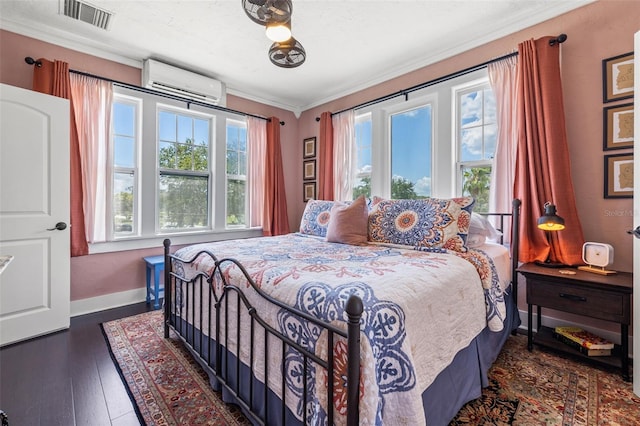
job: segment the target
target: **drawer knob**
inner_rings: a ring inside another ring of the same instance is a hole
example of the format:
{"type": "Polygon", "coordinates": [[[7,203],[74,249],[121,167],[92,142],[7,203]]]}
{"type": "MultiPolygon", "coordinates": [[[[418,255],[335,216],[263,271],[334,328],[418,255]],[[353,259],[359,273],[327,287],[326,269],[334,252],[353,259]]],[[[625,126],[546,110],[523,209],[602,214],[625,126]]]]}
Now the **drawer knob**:
{"type": "Polygon", "coordinates": [[[564,293],[560,293],[559,296],[562,298],[568,299],[574,301],[586,302],[587,300],[587,298],[586,297],[569,294],[564,293]]]}

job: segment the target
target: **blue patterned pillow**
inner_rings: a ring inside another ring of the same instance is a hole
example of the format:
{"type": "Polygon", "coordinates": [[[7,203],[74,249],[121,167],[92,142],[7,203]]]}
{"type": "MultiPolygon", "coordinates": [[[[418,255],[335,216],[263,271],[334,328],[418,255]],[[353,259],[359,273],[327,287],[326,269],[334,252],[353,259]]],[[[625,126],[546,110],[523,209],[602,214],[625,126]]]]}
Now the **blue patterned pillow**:
{"type": "Polygon", "coordinates": [[[453,250],[461,252],[467,252],[466,242],[472,211],[475,201],[472,197],[460,197],[462,198],[444,199],[431,198],[416,200],[405,199],[397,200],[383,200],[379,202],[369,215],[369,240],[374,242],[398,244],[436,250],[453,250]]]}
{"type": "Polygon", "coordinates": [[[334,201],[313,200],[309,200],[306,206],[301,220],[299,232],[305,234],[322,237],[326,237],[327,228],[330,218],[330,211],[335,203],[334,201]]]}

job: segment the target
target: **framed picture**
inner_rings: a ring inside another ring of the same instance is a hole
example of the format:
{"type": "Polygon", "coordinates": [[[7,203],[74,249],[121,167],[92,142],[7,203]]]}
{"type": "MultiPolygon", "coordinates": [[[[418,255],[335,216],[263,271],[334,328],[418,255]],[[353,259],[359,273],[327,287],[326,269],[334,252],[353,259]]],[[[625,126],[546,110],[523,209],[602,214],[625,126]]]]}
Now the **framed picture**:
{"type": "Polygon", "coordinates": [[[632,198],[634,181],[633,171],[634,165],[633,154],[620,154],[604,155],[604,198],[632,198]]]}
{"type": "Polygon", "coordinates": [[[634,87],[634,54],[631,52],[602,60],[603,82],[603,102],[605,103],[633,97],[634,87]]]}
{"type": "Polygon", "coordinates": [[[303,158],[312,158],[316,156],[316,140],[315,136],[310,138],[304,139],[303,154],[303,158]]]}
{"type": "Polygon", "coordinates": [[[634,144],[634,103],[605,107],[603,111],[603,127],[604,131],[603,150],[610,150],[632,148],[634,144]]]}
{"type": "Polygon", "coordinates": [[[306,180],[315,180],[316,176],[316,160],[314,159],[312,160],[307,160],[303,161],[303,179],[306,180]]]}
{"type": "Polygon", "coordinates": [[[315,181],[313,182],[304,182],[303,185],[303,201],[306,202],[312,199],[315,199],[316,195],[316,183],[315,181]]]}

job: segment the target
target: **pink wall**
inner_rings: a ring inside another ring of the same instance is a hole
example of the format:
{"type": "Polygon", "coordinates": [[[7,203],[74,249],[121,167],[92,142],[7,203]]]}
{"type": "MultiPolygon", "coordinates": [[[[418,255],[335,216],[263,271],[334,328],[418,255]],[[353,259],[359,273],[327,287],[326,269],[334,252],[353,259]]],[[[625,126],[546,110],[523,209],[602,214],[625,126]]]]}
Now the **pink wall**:
{"type": "MultiPolygon", "coordinates": [[[[582,226],[587,240],[607,242],[615,247],[615,269],[632,271],[632,239],[624,232],[632,227],[632,199],[606,200],[602,197],[603,175],[602,126],[602,87],[601,60],[633,50],[633,33],[639,29],[637,18],[640,14],[640,2],[602,0],[595,3],[496,41],[357,93],[342,98],[304,112],[298,120],[291,112],[229,95],[227,104],[229,108],[265,116],[274,115],[287,123],[281,129],[281,138],[290,226],[295,230],[304,209],[301,184],[301,145],[304,138],[320,135],[315,119],[322,111],[338,111],[395,91],[430,80],[511,52],[521,40],[565,33],[570,37],[562,46],[563,77],[568,137],[572,162],[572,172],[582,226]]],[[[69,62],[71,68],[134,84],[140,84],[140,69],[102,59],[5,31],[0,31],[0,82],[26,88],[31,88],[32,70],[24,61],[25,56],[59,59],[69,62]]],[[[75,300],[144,287],[143,256],[161,254],[162,249],[153,249],[101,254],[71,258],[71,299],[75,300]]]]}
{"type": "Polygon", "coordinates": [[[632,199],[603,199],[603,154],[630,152],[632,150],[602,151],[603,126],[602,121],[603,107],[629,102],[629,99],[613,103],[602,104],[602,59],[633,51],[633,34],[640,29],[640,2],[634,0],[624,1],[602,0],[553,19],[448,59],[351,95],[333,101],[302,113],[299,122],[299,138],[319,135],[319,124],[314,120],[324,111],[337,111],[467,68],[513,51],[521,41],[548,35],[568,34],[568,39],[562,46],[562,64],[565,111],[573,180],[581,224],[587,241],[597,241],[612,244],[615,250],[614,270],[632,271],[632,238],[625,231],[632,228],[632,199]]]}
{"type": "MultiPolygon", "coordinates": [[[[130,84],[141,85],[141,73],[140,69],[78,52],[6,31],[0,29],[0,82],[28,89],[32,87],[32,67],[24,62],[25,57],[56,59],[68,62],[71,69],[82,71],[130,84]]],[[[162,246],[157,248],[100,254],[71,258],[71,301],[145,287],[145,271],[143,257],[162,254],[162,246]]],[[[298,183],[302,181],[300,160],[301,156],[301,144],[298,140],[298,120],[292,112],[248,100],[228,94],[227,106],[232,109],[267,117],[275,116],[286,123],[281,128],[281,142],[284,167],[286,192],[289,203],[288,211],[291,229],[297,229],[299,222],[299,208],[302,198],[302,189],[298,183]]]]}

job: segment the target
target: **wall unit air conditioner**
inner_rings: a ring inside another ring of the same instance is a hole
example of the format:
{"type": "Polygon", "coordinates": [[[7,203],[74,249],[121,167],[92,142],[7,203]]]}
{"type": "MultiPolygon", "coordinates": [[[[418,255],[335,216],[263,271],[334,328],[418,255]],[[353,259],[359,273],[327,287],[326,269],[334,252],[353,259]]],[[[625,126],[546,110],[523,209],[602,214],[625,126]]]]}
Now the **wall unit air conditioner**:
{"type": "Polygon", "coordinates": [[[151,59],[146,59],[143,65],[143,85],[147,88],[209,104],[224,106],[226,103],[226,95],[223,83],[210,77],[205,76],[151,59]]]}

